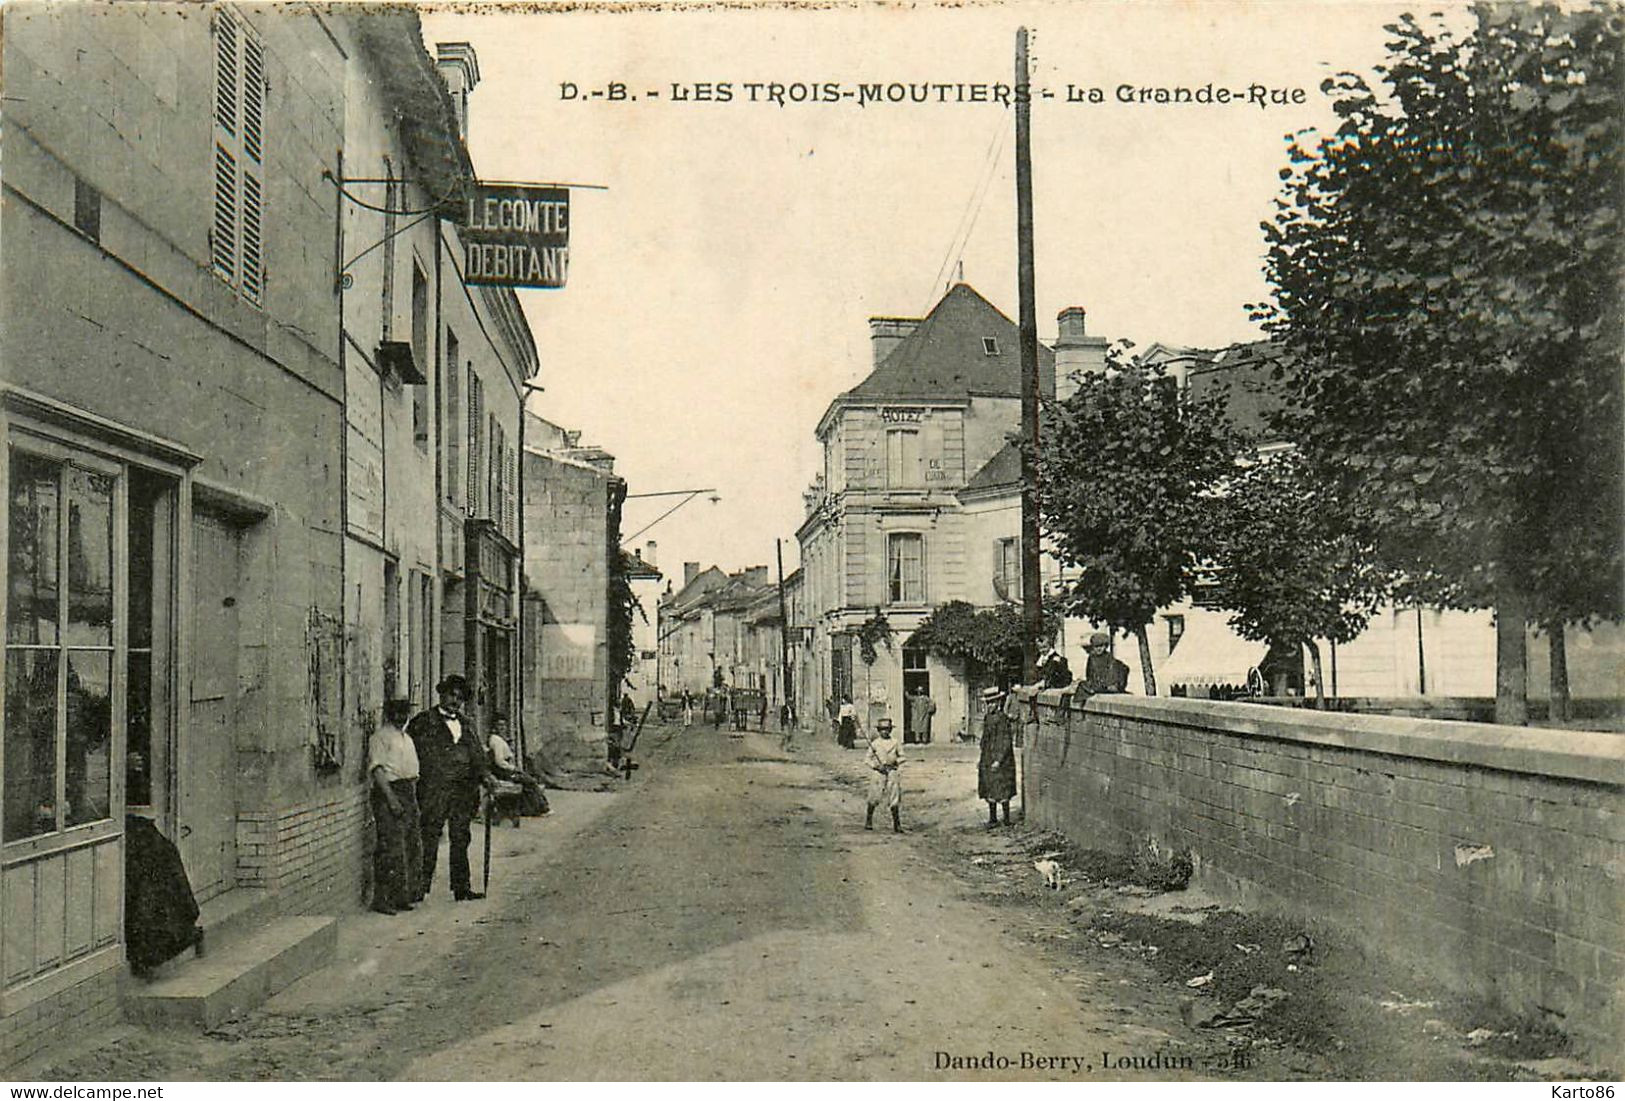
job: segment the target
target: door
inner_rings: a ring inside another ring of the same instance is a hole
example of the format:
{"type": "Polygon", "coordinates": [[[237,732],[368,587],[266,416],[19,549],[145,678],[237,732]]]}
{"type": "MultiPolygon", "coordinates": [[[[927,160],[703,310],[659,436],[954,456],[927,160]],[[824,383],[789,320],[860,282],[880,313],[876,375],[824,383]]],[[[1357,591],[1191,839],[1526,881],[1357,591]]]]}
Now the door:
{"type": "Polygon", "coordinates": [[[190,721],[183,735],[177,788],[179,849],[196,899],[201,902],[235,886],[235,732],[239,690],[238,667],[238,591],[240,575],[240,530],[223,520],[200,512],[193,517],[191,637],[190,721]]]}
{"type": "Polygon", "coordinates": [[[903,685],[904,699],[902,708],[905,743],[916,743],[922,741],[922,732],[915,730],[915,706],[912,702],[917,693],[922,692],[929,697],[930,680],[926,665],[926,654],[924,650],[913,648],[904,648],[902,652],[903,664],[903,685]]]}

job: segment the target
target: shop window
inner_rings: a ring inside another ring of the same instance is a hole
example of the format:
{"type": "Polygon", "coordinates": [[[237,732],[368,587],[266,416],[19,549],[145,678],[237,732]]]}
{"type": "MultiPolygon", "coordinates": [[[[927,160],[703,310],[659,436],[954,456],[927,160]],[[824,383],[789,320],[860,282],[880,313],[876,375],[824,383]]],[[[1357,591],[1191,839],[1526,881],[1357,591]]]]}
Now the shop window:
{"type": "Polygon", "coordinates": [[[4,740],[4,841],[24,840],[112,817],[113,691],[118,624],[115,606],[115,527],[120,469],[13,447],[9,472],[4,740]]]}

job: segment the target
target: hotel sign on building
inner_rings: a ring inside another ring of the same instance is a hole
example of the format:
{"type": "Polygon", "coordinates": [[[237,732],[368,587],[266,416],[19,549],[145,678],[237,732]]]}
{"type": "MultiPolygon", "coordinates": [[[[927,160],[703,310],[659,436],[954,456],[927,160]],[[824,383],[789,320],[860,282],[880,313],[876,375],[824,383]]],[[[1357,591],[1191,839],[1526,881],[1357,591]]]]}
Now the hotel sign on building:
{"type": "Polygon", "coordinates": [[[569,255],[569,191],[563,188],[474,182],[468,188],[462,226],[465,283],[558,289],[566,284],[569,255]]]}

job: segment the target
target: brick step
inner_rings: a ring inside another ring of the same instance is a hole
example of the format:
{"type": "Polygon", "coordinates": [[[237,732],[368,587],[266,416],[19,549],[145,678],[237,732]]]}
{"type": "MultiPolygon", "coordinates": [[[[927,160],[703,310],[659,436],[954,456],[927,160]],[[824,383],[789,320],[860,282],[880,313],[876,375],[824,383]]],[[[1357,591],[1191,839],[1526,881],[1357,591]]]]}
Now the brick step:
{"type": "Polygon", "coordinates": [[[127,1019],[144,1024],[187,1025],[207,1029],[245,1013],[306,974],[331,962],[337,949],[337,918],[320,916],[277,918],[250,932],[245,930],[217,945],[211,934],[204,957],[183,956],[165,967],[167,973],[149,983],[134,984],[124,1000],[127,1019]]]}

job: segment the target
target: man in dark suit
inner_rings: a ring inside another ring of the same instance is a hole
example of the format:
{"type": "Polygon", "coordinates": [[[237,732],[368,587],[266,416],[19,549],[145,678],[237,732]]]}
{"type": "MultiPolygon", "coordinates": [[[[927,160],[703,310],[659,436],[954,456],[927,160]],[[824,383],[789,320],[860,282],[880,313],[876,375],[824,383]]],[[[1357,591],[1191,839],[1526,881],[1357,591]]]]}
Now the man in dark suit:
{"type": "Polygon", "coordinates": [[[459,901],[481,899],[485,895],[472,889],[468,856],[471,833],[470,824],[478,809],[481,786],[490,783],[490,770],[485,751],[468,718],[463,713],[471,694],[465,677],[451,673],[436,688],[441,703],[416,715],[406,727],[418,753],[420,772],[418,788],[423,850],[423,873],[419,884],[426,895],[433,881],[442,826],[449,831],[449,879],[454,898],[459,901]]]}

